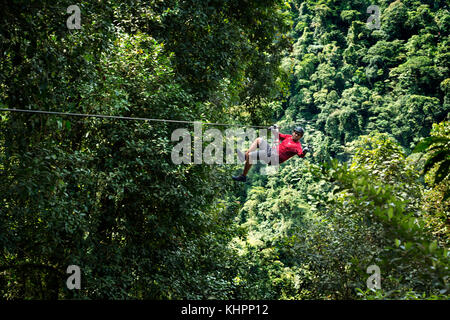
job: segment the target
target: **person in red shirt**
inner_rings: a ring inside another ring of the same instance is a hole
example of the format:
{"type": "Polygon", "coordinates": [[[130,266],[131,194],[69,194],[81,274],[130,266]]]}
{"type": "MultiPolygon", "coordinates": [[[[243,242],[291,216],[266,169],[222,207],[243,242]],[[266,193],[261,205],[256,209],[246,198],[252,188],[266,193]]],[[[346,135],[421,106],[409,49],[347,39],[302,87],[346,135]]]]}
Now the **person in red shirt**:
{"type": "Polygon", "coordinates": [[[251,160],[257,159],[265,161],[269,165],[277,163],[270,163],[273,158],[272,154],[276,151],[275,158],[278,153],[278,164],[281,164],[293,156],[297,155],[302,158],[304,157],[309,150],[307,147],[303,149],[300,141],[304,134],[303,127],[297,126],[293,131],[292,135],[278,133],[277,129],[273,127],[269,128],[278,135],[280,143],[275,148],[271,148],[268,143],[264,139],[260,137],[255,140],[244,154],[239,150],[237,150],[239,159],[243,162],[246,161],[242,175],[232,177],[235,181],[246,182],[248,173],[252,165],[251,160]],[[255,151],[258,147],[259,151],[255,151]]]}

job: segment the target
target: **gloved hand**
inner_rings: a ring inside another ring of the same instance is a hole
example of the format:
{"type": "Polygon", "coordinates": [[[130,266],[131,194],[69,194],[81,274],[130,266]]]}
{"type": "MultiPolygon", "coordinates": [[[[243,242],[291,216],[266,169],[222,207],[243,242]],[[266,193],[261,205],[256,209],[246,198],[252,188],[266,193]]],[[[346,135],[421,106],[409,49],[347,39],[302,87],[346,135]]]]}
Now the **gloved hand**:
{"type": "Polygon", "coordinates": [[[278,130],[279,128],[277,124],[275,124],[271,126],[267,129],[272,130],[278,130]]]}
{"type": "Polygon", "coordinates": [[[304,149],[303,147],[303,153],[302,151],[303,155],[306,155],[309,151],[310,153],[310,148],[309,147],[305,147],[304,149]]]}

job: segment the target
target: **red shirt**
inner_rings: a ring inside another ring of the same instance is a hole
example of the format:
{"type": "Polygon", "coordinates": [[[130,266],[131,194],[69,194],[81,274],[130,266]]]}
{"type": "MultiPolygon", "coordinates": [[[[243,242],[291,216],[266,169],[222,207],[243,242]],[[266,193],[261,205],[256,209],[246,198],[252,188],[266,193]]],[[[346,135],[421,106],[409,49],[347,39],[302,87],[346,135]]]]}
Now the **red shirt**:
{"type": "Polygon", "coordinates": [[[280,141],[282,141],[277,147],[277,149],[279,157],[279,164],[280,164],[292,157],[292,156],[297,155],[302,158],[305,156],[303,153],[302,147],[300,141],[296,142],[292,140],[292,135],[284,134],[279,133],[279,137],[280,141]]]}

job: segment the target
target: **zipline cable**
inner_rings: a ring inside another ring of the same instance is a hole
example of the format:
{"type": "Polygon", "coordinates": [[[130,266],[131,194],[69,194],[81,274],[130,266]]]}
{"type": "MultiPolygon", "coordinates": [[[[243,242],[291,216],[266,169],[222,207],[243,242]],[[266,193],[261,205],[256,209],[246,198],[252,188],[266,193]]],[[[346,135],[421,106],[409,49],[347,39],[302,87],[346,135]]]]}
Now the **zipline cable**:
{"type": "Polygon", "coordinates": [[[267,128],[267,126],[256,126],[237,124],[215,123],[208,123],[197,121],[176,120],[170,119],[145,118],[141,117],[133,117],[119,116],[96,114],[70,113],[65,112],[47,111],[42,110],[20,109],[0,108],[0,111],[5,112],[16,112],[27,113],[44,114],[64,116],[86,117],[97,118],[102,118],[122,120],[148,121],[159,122],[182,123],[189,124],[193,124],[197,123],[203,125],[229,126],[247,127],[254,128],[267,128]]]}

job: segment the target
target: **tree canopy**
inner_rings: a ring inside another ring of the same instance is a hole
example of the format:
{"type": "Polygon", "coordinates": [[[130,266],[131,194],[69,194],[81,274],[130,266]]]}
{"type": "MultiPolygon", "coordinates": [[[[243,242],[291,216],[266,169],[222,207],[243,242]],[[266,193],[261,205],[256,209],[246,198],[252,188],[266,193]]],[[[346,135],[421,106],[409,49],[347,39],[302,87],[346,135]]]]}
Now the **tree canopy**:
{"type": "Polygon", "coordinates": [[[239,186],[229,178],[242,167],[238,165],[173,164],[171,133],[182,126],[193,133],[193,125],[186,123],[137,121],[0,112],[0,299],[449,299],[449,210],[450,12],[445,1],[408,0],[386,1],[260,0],[79,1],[81,29],[68,29],[70,1],[2,1],[0,5],[0,108],[37,110],[218,123],[260,125],[280,124],[283,134],[299,123],[307,131],[301,143],[313,145],[314,151],[304,159],[292,158],[271,175],[260,164],[251,170],[249,183],[239,186]],[[79,265],[82,275],[81,289],[72,290],[66,286],[68,265],[79,265]],[[381,289],[367,288],[367,268],[375,264],[381,271],[381,289]],[[368,6],[376,4],[380,10],[380,28],[368,27],[368,6]]]}

